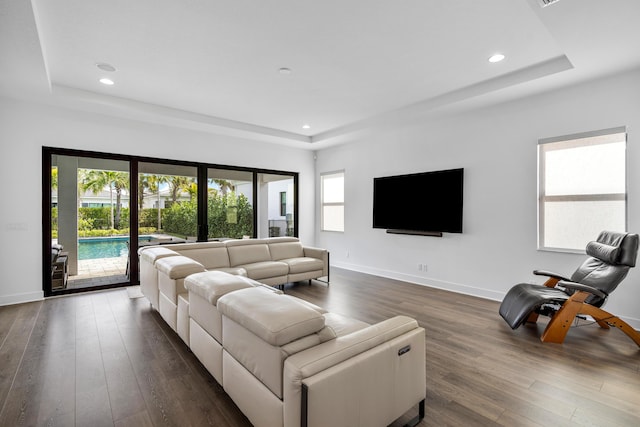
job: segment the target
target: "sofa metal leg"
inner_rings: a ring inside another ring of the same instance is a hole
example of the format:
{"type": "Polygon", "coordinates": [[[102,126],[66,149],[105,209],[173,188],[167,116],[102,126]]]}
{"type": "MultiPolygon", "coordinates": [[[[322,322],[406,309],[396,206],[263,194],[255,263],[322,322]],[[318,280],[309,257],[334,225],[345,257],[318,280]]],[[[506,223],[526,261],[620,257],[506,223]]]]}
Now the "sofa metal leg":
{"type": "Polygon", "coordinates": [[[418,407],[418,415],[409,421],[405,426],[406,427],[414,427],[424,419],[425,415],[425,399],[424,399],[419,402],[418,407]]]}
{"type": "Polygon", "coordinates": [[[301,400],[301,419],[300,426],[303,427],[307,427],[308,423],[307,419],[308,403],[308,389],[307,385],[303,383],[302,386],[301,393],[302,391],[301,400]]]}

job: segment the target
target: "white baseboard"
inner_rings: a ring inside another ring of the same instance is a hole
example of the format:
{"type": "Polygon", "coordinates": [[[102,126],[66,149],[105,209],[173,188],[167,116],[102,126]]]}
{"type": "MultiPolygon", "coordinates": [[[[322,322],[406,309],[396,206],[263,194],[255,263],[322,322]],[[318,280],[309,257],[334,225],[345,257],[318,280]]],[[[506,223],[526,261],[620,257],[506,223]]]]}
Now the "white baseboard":
{"type": "MultiPolygon", "coordinates": [[[[505,292],[499,292],[461,284],[425,278],[418,276],[353,264],[341,263],[334,263],[333,266],[348,270],[360,272],[377,276],[435,288],[481,298],[501,302],[505,296],[505,292]]],[[[640,319],[633,318],[622,316],[618,316],[636,330],[640,330],[640,319]]]]}
{"type": "Polygon", "coordinates": [[[379,269],[360,265],[340,263],[335,263],[334,266],[340,268],[369,274],[377,276],[435,288],[496,301],[501,301],[504,297],[504,293],[456,283],[432,279],[414,275],[401,273],[394,271],[379,269]]]}
{"type": "Polygon", "coordinates": [[[34,292],[0,296],[0,306],[10,305],[30,302],[39,301],[44,299],[44,295],[43,291],[38,291],[34,292]]]}

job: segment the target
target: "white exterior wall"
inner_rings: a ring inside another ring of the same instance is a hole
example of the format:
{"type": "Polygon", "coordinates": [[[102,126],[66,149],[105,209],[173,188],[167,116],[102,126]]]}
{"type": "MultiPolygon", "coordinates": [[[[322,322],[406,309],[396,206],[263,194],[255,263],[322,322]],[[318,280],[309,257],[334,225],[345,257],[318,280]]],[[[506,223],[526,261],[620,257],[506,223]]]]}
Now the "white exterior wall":
{"type": "Polygon", "coordinates": [[[280,215],[280,192],[287,192],[287,212],[292,212],[292,207],[291,198],[293,197],[291,191],[292,189],[288,181],[276,181],[268,183],[269,191],[269,220],[285,220],[286,216],[280,215]]]}

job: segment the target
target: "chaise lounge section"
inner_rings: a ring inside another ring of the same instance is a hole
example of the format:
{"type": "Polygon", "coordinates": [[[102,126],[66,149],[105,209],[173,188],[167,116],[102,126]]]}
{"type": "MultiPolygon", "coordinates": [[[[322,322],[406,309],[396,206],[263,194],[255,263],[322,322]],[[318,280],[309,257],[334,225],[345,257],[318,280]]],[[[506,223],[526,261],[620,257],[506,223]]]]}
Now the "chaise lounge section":
{"type": "Polygon", "coordinates": [[[217,271],[194,273],[185,279],[185,286],[188,291],[189,346],[193,352],[255,426],[386,426],[418,405],[419,415],[413,420],[417,422],[424,416],[425,382],[425,333],[415,320],[404,316],[397,316],[373,325],[333,313],[248,278],[217,271]]]}
{"type": "Polygon", "coordinates": [[[418,414],[409,425],[415,425],[423,418],[426,387],[424,330],[415,320],[405,316],[396,316],[373,325],[334,313],[283,292],[275,286],[292,281],[311,280],[328,275],[328,251],[321,249],[303,247],[296,238],[272,238],[170,245],[141,249],[141,289],[166,322],[181,338],[252,423],[257,427],[346,426],[386,426],[417,406],[418,414]]]}

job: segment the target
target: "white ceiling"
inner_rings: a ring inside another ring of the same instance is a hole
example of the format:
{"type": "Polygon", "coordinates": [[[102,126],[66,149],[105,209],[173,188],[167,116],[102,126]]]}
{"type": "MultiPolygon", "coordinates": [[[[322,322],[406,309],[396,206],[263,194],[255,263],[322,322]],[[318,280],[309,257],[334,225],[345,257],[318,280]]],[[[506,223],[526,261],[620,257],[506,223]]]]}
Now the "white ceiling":
{"type": "Polygon", "coordinates": [[[407,114],[417,114],[469,103],[478,105],[535,93],[640,66],[640,0],[561,0],[543,9],[536,0],[398,0],[273,0],[269,1],[165,0],[116,0],[105,2],[86,0],[0,0],[0,94],[39,98],[71,107],[285,143],[314,149],[344,139],[357,130],[407,114]],[[499,51],[507,56],[503,62],[490,64],[487,57],[499,51]],[[96,67],[99,62],[114,65],[116,72],[105,72],[96,67]],[[97,83],[102,76],[116,81],[112,87],[97,83]],[[277,72],[283,66],[292,70],[288,76],[277,72]]]}

